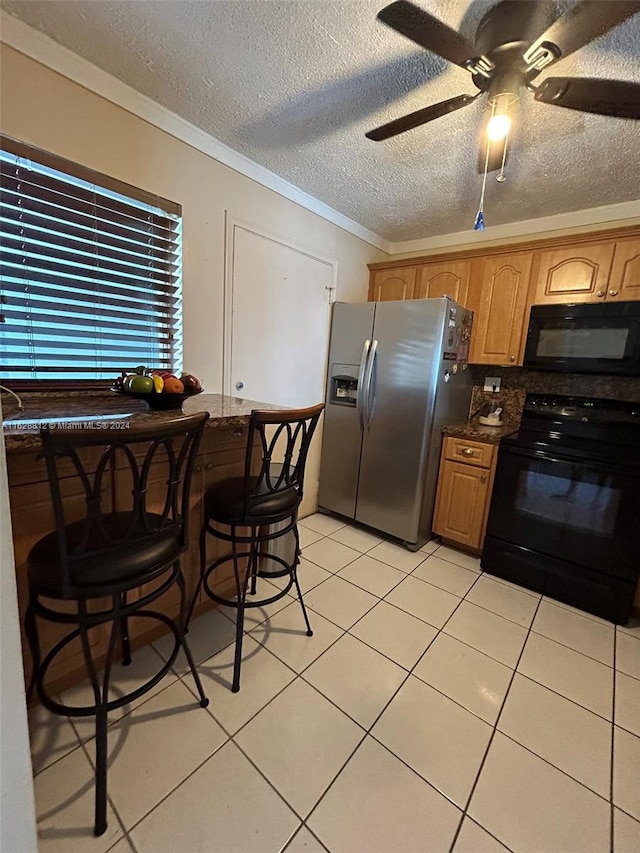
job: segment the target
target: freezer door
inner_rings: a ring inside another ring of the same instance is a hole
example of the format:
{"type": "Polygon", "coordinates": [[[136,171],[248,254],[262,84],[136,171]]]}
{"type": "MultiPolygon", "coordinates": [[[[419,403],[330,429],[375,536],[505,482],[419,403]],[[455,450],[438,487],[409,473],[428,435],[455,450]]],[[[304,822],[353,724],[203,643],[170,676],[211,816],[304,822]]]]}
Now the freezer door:
{"type": "Polygon", "coordinates": [[[440,366],[444,324],[449,301],[444,299],[377,303],[372,345],[375,352],[369,377],[365,376],[365,387],[370,387],[367,423],[364,434],[355,520],[407,542],[417,542],[420,523],[426,460],[432,426],[437,374],[440,366]]]}
{"type": "Polygon", "coordinates": [[[326,400],[321,457],[318,503],[320,507],[351,518],[355,517],[355,510],[362,441],[362,423],[366,414],[363,407],[362,384],[372,334],[375,303],[335,303],[333,307],[326,400]]]}

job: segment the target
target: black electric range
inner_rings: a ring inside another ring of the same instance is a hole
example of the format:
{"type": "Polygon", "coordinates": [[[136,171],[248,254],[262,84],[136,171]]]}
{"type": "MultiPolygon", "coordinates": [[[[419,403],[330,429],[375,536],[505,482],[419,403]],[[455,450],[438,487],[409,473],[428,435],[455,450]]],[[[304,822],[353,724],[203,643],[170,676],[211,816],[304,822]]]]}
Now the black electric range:
{"type": "Polygon", "coordinates": [[[640,403],[531,393],[526,399],[520,430],[501,441],[481,565],[485,571],[623,625],[629,618],[640,570],[640,403]]]}

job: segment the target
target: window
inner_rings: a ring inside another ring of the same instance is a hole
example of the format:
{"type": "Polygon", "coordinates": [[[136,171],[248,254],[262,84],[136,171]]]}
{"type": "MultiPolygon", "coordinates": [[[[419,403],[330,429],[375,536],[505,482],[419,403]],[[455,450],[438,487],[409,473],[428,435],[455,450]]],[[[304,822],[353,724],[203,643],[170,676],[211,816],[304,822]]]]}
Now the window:
{"type": "Polygon", "coordinates": [[[5,137],[0,137],[0,380],[112,380],[123,371],[142,365],[174,371],[182,369],[181,258],[181,210],[180,206],[5,137]]]}

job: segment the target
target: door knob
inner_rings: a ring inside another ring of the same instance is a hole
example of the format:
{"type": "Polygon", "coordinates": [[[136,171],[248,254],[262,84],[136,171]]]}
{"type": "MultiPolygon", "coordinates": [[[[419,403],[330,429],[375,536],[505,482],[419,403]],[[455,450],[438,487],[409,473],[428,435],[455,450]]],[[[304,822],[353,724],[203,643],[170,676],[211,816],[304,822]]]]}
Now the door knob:
{"type": "Polygon", "coordinates": [[[235,388],[238,390],[240,390],[244,388],[244,383],[241,381],[237,381],[235,384],[235,388]]]}
{"type": "Polygon", "coordinates": [[[614,289],[610,289],[609,291],[609,295],[611,296],[615,296],[618,294],[618,290],[614,289]]]}

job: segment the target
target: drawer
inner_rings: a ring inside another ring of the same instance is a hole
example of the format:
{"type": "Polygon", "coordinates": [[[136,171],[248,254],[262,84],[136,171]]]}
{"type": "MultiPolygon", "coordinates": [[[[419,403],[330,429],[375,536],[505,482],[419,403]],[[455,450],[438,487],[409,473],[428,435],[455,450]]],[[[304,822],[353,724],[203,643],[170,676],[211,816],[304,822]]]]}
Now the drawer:
{"type": "Polygon", "coordinates": [[[450,460],[472,464],[480,467],[487,468],[491,467],[495,446],[491,444],[470,440],[454,437],[445,437],[444,458],[450,460]]]}

